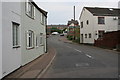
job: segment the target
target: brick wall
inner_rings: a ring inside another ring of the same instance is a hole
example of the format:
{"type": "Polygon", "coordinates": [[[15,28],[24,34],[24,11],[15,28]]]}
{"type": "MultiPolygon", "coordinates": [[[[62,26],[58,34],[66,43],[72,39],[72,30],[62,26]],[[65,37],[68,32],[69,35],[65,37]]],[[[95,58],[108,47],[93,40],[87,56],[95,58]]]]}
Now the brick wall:
{"type": "Polygon", "coordinates": [[[102,39],[99,39],[95,40],[95,44],[94,45],[99,47],[103,47],[112,49],[115,48],[119,48],[120,50],[120,31],[115,31],[113,32],[109,32],[104,34],[102,39]]]}

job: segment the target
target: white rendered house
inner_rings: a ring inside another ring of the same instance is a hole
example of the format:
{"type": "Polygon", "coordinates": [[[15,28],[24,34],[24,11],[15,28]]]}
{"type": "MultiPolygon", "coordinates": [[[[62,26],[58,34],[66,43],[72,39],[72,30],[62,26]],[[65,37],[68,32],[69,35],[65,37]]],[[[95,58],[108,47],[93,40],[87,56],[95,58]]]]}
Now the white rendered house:
{"type": "Polygon", "coordinates": [[[116,31],[120,30],[119,26],[118,25],[118,13],[120,10],[120,9],[108,8],[91,7],[90,7],[84,7],[82,11],[79,20],[80,18],[80,25],[81,23],[80,32],[80,43],[83,43],[94,44],[94,40],[97,40],[98,38],[102,38],[103,33],[108,32],[116,31]]]}
{"type": "Polygon", "coordinates": [[[0,59],[0,79],[9,74],[20,67],[30,62],[46,52],[46,26],[47,12],[41,9],[31,0],[26,0],[28,1],[20,2],[3,2],[1,3],[0,1],[0,10],[2,13],[2,14],[0,13],[0,16],[2,16],[2,18],[0,22],[0,59]]]}

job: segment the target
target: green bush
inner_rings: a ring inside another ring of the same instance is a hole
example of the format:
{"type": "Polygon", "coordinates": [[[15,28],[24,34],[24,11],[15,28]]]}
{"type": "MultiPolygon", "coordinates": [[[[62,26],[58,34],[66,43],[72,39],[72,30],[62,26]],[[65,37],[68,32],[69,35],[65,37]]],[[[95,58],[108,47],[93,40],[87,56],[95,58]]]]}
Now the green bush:
{"type": "Polygon", "coordinates": [[[73,36],[68,36],[70,35],[67,36],[68,40],[72,40],[73,38],[73,36]]]}
{"type": "Polygon", "coordinates": [[[80,37],[76,38],[78,39],[73,40],[73,42],[80,43],[80,37]]]}

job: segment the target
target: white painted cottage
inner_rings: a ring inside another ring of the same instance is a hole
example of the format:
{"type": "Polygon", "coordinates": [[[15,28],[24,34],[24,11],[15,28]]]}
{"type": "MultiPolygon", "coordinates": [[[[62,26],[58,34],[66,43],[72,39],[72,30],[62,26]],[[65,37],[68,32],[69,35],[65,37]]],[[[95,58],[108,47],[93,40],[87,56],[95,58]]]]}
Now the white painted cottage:
{"type": "Polygon", "coordinates": [[[118,13],[120,10],[120,9],[111,8],[107,8],[91,7],[84,7],[82,11],[79,20],[80,18],[80,25],[81,23],[80,32],[80,43],[83,43],[94,44],[94,40],[97,40],[98,38],[102,38],[103,34],[103,33],[108,32],[120,30],[120,27],[118,25],[120,25],[120,24],[118,24],[118,13]]]}
{"type": "Polygon", "coordinates": [[[17,69],[21,66],[22,66],[30,62],[46,52],[46,26],[47,16],[47,12],[38,7],[32,0],[28,0],[24,2],[4,2],[0,3],[0,10],[2,13],[2,14],[0,13],[0,16],[2,16],[2,18],[0,21],[0,58],[0,79],[17,69]]]}

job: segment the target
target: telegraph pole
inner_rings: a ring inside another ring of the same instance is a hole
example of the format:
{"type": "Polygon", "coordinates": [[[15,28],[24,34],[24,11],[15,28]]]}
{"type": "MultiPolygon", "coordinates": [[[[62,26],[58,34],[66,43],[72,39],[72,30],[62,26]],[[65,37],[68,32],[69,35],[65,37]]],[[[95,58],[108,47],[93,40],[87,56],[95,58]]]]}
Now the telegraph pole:
{"type": "Polygon", "coordinates": [[[75,39],[75,5],[74,7],[74,41],[75,39]]]}
{"type": "Polygon", "coordinates": [[[74,22],[75,20],[75,5],[74,7],[74,22]]]}

